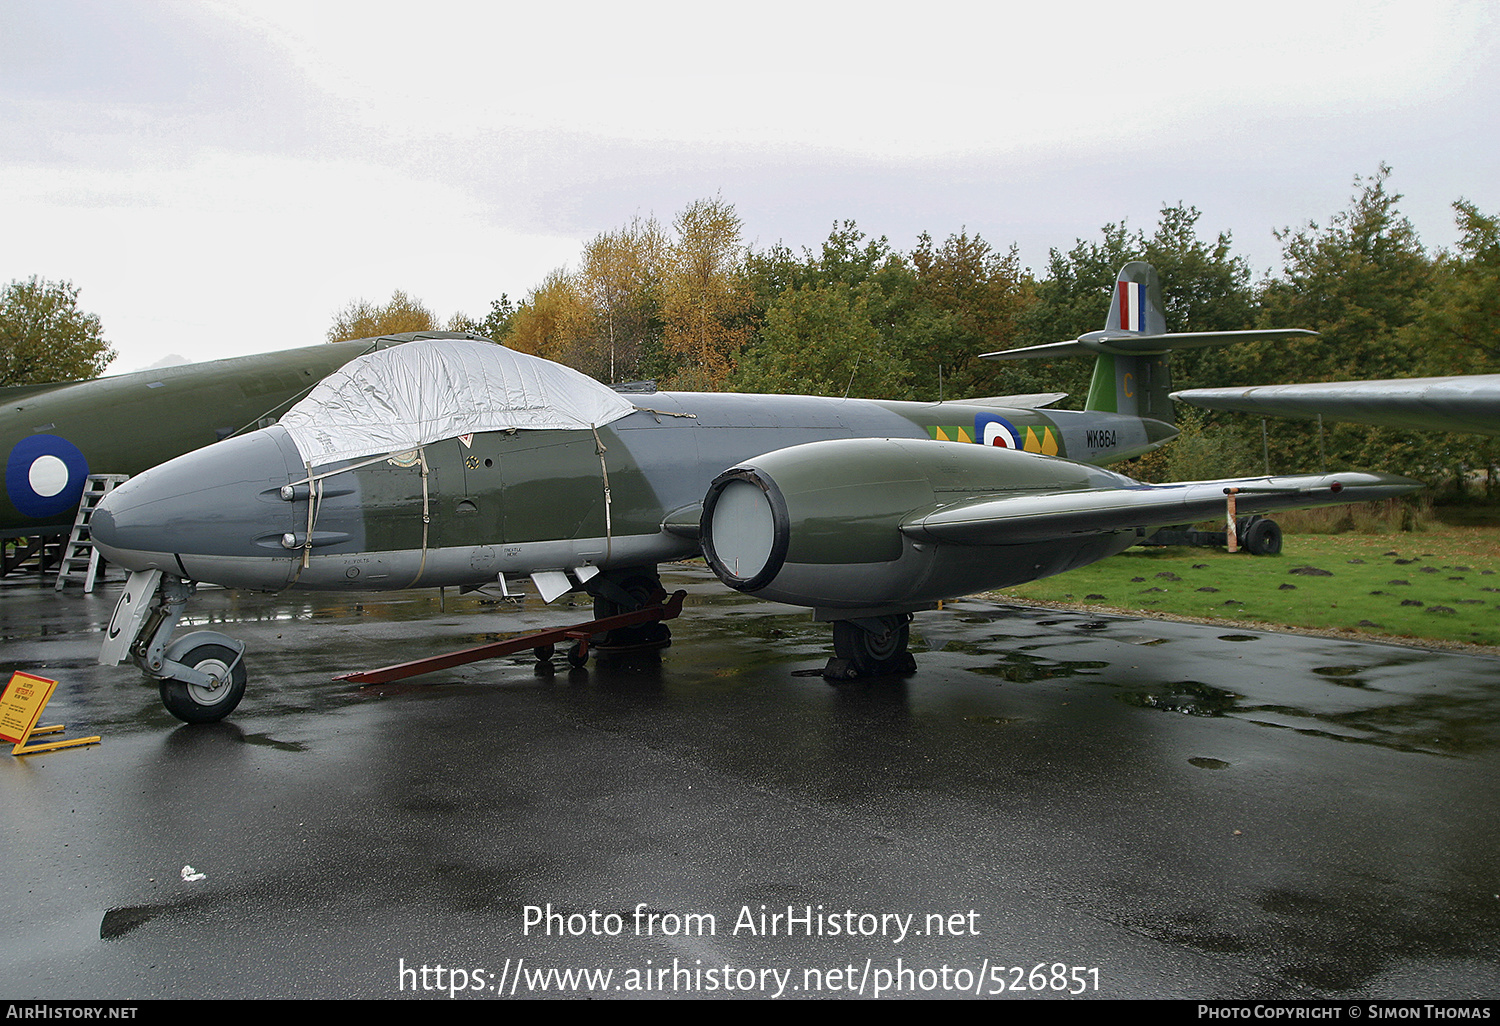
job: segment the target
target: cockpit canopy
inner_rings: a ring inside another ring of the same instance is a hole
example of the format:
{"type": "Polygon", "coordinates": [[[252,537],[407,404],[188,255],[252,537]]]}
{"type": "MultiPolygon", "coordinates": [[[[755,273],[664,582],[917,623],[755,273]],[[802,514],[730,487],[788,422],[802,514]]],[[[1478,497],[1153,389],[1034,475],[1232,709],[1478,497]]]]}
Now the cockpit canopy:
{"type": "Polygon", "coordinates": [[[411,451],[424,444],[471,433],[502,430],[573,429],[586,430],[607,424],[636,410],[633,403],[604,385],[571,368],[483,341],[443,339],[414,341],[357,358],[328,376],[280,419],[306,462],[313,467],[361,457],[411,451]]]}

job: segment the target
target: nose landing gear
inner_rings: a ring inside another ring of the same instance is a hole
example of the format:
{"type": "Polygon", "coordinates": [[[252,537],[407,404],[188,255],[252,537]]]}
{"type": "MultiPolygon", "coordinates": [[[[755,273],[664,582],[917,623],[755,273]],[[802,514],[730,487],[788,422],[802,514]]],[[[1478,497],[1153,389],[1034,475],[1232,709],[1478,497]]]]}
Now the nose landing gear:
{"type": "Polygon", "coordinates": [[[243,643],[214,631],[194,631],[168,644],[168,640],[183,615],[187,601],[197,588],[194,583],[153,570],[133,572],[111,618],[99,663],[114,666],[129,657],[147,676],[159,681],[159,693],[166,710],[187,723],[216,722],[231,713],[243,696],[247,680],[243,643]]]}

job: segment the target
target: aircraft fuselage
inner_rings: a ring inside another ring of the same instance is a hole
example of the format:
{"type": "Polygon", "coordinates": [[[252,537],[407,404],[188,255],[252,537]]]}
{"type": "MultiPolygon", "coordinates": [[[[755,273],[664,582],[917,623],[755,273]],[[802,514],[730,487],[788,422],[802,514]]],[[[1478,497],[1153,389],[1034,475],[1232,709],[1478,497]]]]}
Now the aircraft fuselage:
{"type": "MultiPolygon", "coordinates": [[[[712,479],[740,461],[801,443],[852,438],[898,438],[998,445],[1095,463],[1112,462],[1156,447],[1176,432],[1165,425],[1114,414],[796,396],[651,392],[635,398],[638,411],[597,430],[492,431],[427,444],[418,453],[332,464],[309,473],[285,429],[274,426],[171,461],[142,481],[122,484],[94,516],[94,537],[108,558],[134,570],[157,569],[182,578],[244,588],[385,589],[482,584],[507,574],[645,565],[698,555],[698,511],[712,479]]],[[[873,503],[881,484],[870,482],[873,503]]]]}

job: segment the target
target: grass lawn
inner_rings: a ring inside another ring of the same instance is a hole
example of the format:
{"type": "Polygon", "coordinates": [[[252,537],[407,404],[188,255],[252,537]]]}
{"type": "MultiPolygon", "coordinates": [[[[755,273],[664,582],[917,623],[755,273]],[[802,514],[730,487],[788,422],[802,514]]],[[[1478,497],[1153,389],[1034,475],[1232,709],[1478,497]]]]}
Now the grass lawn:
{"type": "Polygon", "coordinates": [[[1377,535],[1286,534],[1281,556],[1257,557],[1204,548],[1135,548],[1093,565],[998,593],[1005,598],[1105,607],[1124,612],[1164,613],[1204,620],[1220,619],[1320,629],[1347,630],[1364,635],[1500,646],[1500,526],[1435,525],[1421,532],[1377,535]]]}

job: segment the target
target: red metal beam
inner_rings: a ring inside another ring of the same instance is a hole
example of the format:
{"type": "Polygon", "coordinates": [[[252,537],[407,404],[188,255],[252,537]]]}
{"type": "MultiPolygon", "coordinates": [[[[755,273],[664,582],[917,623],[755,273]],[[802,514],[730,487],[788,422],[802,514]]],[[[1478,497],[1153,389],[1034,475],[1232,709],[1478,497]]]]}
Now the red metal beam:
{"type": "Polygon", "coordinates": [[[530,649],[536,649],[566,641],[578,641],[586,650],[590,637],[615,629],[675,618],[679,615],[686,592],[679,589],[664,603],[580,624],[532,633],[472,648],[366,671],[359,671],[338,675],[332,678],[362,684],[380,684],[530,649]]]}

